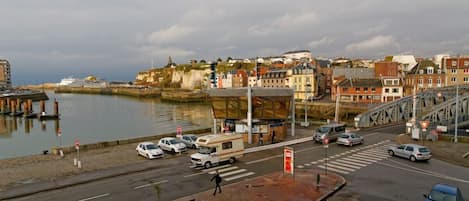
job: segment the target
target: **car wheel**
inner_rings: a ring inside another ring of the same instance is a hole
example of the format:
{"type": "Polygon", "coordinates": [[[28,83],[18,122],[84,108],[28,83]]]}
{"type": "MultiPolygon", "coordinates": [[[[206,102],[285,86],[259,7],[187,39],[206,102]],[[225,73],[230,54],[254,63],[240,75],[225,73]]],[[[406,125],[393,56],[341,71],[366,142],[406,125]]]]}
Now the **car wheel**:
{"type": "Polygon", "coordinates": [[[193,147],[191,148],[196,149],[197,148],[195,144],[191,146],[193,147]]]}
{"type": "Polygon", "coordinates": [[[417,161],[416,160],[415,156],[410,156],[410,160],[413,162],[417,161]]]}
{"type": "Polygon", "coordinates": [[[231,157],[229,160],[230,165],[231,164],[234,164],[236,160],[234,157],[231,157]]]}
{"type": "Polygon", "coordinates": [[[140,156],[140,154],[137,150],[136,153],[137,151],[137,156],[140,156]]]}
{"type": "Polygon", "coordinates": [[[209,168],[212,166],[210,162],[207,162],[204,164],[204,168],[208,169],[209,168]]]}
{"type": "Polygon", "coordinates": [[[353,142],[350,142],[349,146],[352,147],[353,146],[353,142]]]}
{"type": "Polygon", "coordinates": [[[394,156],[394,152],[391,150],[389,150],[388,153],[390,156],[394,156]]]}
{"type": "Polygon", "coordinates": [[[150,158],[150,154],[147,154],[146,156],[149,160],[150,158]]]}
{"type": "Polygon", "coordinates": [[[361,144],[365,143],[364,142],[364,139],[362,139],[360,143],[361,144]]]}
{"type": "Polygon", "coordinates": [[[176,153],[175,149],[171,149],[171,152],[176,153]]]}

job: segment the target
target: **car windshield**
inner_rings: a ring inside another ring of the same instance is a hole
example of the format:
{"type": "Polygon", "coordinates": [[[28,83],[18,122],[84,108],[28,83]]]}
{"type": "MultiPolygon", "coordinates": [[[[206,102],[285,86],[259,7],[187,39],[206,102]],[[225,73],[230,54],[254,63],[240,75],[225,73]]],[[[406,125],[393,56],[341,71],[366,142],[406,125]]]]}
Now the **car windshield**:
{"type": "Polygon", "coordinates": [[[198,151],[198,153],[203,154],[208,154],[212,153],[212,149],[209,147],[200,147],[198,151]]]}
{"type": "Polygon", "coordinates": [[[170,141],[169,139],[170,144],[176,144],[179,142],[175,139],[171,139],[170,141]]]}
{"type": "Polygon", "coordinates": [[[197,140],[197,136],[190,136],[190,138],[192,141],[196,141],[197,140]]]}
{"type": "Polygon", "coordinates": [[[449,201],[457,201],[456,196],[454,195],[449,194],[435,190],[433,190],[430,194],[430,198],[433,200],[438,201],[436,200],[449,201]]]}
{"type": "Polygon", "coordinates": [[[430,152],[428,148],[424,147],[425,148],[419,148],[419,150],[418,148],[419,152],[424,153],[430,152]]]}
{"type": "Polygon", "coordinates": [[[316,130],[319,132],[324,133],[329,131],[331,129],[328,127],[320,127],[316,130]]]}
{"type": "Polygon", "coordinates": [[[345,134],[344,134],[339,137],[343,138],[349,138],[349,136],[345,134]]]}
{"type": "Polygon", "coordinates": [[[157,149],[157,147],[153,144],[149,144],[147,145],[146,146],[147,151],[148,150],[157,149]]]}

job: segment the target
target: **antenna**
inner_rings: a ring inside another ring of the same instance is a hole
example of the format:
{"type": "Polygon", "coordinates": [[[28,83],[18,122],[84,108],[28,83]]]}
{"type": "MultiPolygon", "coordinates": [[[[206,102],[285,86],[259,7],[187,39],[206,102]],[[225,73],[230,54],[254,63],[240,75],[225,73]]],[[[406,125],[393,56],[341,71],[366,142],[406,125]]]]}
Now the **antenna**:
{"type": "Polygon", "coordinates": [[[151,65],[152,70],[154,67],[154,60],[152,58],[151,65]]]}

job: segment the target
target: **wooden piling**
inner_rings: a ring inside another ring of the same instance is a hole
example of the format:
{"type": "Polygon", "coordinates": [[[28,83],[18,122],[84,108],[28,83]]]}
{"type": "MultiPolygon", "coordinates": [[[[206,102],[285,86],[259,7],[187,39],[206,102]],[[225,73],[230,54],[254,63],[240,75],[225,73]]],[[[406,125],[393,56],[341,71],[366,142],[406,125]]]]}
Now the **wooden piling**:
{"type": "Polygon", "coordinates": [[[22,103],[21,99],[17,98],[16,103],[16,107],[17,105],[16,111],[20,112],[22,108],[22,106],[21,108],[22,103]]]}
{"type": "Polygon", "coordinates": [[[0,102],[0,108],[2,113],[5,113],[5,99],[2,99],[0,102]]]}
{"type": "Polygon", "coordinates": [[[24,106],[24,116],[30,115],[29,114],[29,104],[26,103],[24,106]]]}
{"type": "Polygon", "coordinates": [[[24,130],[25,128],[25,133],[30,133],[30,121],[32,120],[28,119],[25,119],[24,130]]]}
{"type": "Polygon", "coordinates": [[[11,110],[13,115],[14,114],[16,113],[16,104],[15,100],[11,100],[11,105],[10,105],[11,107],[10,112],[11,110]]]}
{"type": "Polygon", "coordinates": [[[59,111],[58,102],[57,103],[56,99],[54,99],[54,115],[58,116],[59,115],[59,111]]]}
{"type": "Polygon", "coordinates": [[[30,111],[31,114],[34,110],[33,109],[32,99],[29,99],[27,100],[28,104],[28,108],[30,111]]]}
{"type": "Polygon", "coordinates": [[[40,103],[40,110],[41,114],[45,113],[45,104],[44,100],[41,100],[40,103]]]}

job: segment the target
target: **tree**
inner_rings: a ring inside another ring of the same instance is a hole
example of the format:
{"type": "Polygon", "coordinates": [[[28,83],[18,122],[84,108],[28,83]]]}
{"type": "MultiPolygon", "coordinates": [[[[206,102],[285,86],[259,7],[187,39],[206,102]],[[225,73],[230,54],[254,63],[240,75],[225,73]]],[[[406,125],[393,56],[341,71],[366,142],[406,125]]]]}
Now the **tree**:
{"type": "Polygon", "coordinates": [[[218,57],[217,62],[222,62],[222,60],[223,59],[219,58],[218,57]]]}
{"type": "Polygon", "coordinates": [[[228,62],[233,59],[231,58],[233,57],[228,56],[230,57],[227,57],[226,61],[228,62]]]}
{"type": "Polygon", "coordinates": [[[205,65],[206,61],[202,59],[201,61],[200,59],[200,63],[204,63],[205,65]]]}

